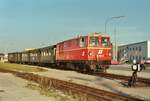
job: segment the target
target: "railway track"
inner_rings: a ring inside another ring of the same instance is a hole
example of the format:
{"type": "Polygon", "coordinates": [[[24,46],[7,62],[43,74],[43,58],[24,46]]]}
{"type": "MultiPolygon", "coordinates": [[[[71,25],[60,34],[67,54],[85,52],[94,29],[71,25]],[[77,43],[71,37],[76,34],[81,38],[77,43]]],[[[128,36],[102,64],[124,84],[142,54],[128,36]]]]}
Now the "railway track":
{"type": "Polygon", "coordinates": [[[34,82],[38,83],[44,87],[48,89],[51,88],[57,89],[70,94],[70,93],[74,95],[78,95],[79,99],[79,101],[113,101],[111,100],[116,101],[142,101],[142,100],[135,98],[132,97],[128,95],[122,94],[121,93],[119,94],[114,93],[98,89],[82,85],[73,83],[68,81],[64,81],[51,78],[37,75],[38,74],[28,73],[24,73],[15,71],[1,70],[0,71],[1,72],[9,72],[15,74],[17,76],[30,81],[34,81],[34,82]]]}
{"type": "MultiPolygon", "coordinates": [[[[84,71],[85,72],[81,71],[77,71],[84,74],[95,75],[93,76],[98,76],[110,79],[114,79],[127,81],[132,77],[130,76],[121,75],[109,73],[100,72],[96,73],[97,72],[93,73],[88,73],[84,71]]],[[[138,77],[137,82],[142,83],[144,83],[150,85],[150,79],[146,78],[138,77]]],[[[56,68],[56,67],[55,66],[55,68],[56,68]]]]}
{"type": "MultiPolygon", "coordinates": [[[[107,78],[111,79],[115,79],[127,81],[131,78],[131,76],[127,76],[114,74],[108,73],[95,73],[94,75],[107,78]]],[[[137,82],[145,83],[146,84],[150,85],[150,79],[146,78],[144,78],[138,77],[138,81],[137,82]]]]}

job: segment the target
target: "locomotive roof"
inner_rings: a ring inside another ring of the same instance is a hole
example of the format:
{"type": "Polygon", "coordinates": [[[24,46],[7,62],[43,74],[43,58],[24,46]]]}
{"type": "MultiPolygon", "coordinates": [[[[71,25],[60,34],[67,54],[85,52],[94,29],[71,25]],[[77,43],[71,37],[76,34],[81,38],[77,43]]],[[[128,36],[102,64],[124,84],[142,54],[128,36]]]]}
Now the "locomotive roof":
{"type": "Polygon", "coordinates": [[[62,43],[68,41],[77,39],[82,37],[93,36],[99,36],[106,37],[110,37],[110,36],[102,34],[103,33],[98,33],[94,32],[96,33],[90,33],[87,35],[81,36],[77,36],[77,37],[66,40],[59,42],[56,44],[62,43]]]}

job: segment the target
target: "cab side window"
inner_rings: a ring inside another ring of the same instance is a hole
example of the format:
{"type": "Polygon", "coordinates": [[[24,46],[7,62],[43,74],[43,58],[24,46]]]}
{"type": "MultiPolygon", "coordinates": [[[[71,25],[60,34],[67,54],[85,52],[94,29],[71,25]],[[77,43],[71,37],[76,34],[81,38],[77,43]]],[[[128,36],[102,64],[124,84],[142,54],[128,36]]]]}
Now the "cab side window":
{"type": "Polygon", "coordinates": [[[79,39],[79,46],[82,47],[86,47],[86,41],[84,37],[83,37],[79,39]]]}

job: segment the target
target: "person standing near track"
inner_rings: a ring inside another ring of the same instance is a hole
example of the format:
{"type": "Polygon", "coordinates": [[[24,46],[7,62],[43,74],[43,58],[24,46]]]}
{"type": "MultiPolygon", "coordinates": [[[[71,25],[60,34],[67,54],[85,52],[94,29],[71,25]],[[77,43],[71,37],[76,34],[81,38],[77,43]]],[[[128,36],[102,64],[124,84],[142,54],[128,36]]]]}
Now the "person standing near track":
{"type": "Polygon", "coordinates": [[[130,87],[135,86],[137,79],[137,73],[138,69],[137,68],[137,64],[136,60],[133,60],[132,71],[134,71],[132,74],[132,75],[128,82],[128,86],[130,87]]]}
{"type": "Polygon", "coordinates": [[[144,68],[144,71],[146,69],[144,65],[144,62],[140,61],[141,62],[137,62],[136,60],[133,60],[132,70],[133,72],[131,77],[128,82],[128,86],[130,87],[135,86],[135,85],[137,81],[137,72],[141,72],[144,68]]]}

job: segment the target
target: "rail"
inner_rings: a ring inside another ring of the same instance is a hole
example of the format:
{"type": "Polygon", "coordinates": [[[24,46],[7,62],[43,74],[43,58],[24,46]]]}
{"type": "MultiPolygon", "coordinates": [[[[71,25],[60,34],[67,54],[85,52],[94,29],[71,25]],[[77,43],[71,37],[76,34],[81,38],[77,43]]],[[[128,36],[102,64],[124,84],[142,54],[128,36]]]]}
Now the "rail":
{"type": "MultiPolygon", "coordinates": [[[[108,73],[95,73],[94,75],[107,78],[111,79],[115,79],[128,81],[131,77],[132,76],[127,76],[114,74],[108,73]]],[[[150,86],[150,79],[146,78],[138,77],[138,81],[136,82],[146,83],[144,84],[149,84],[150,86]]]]}

